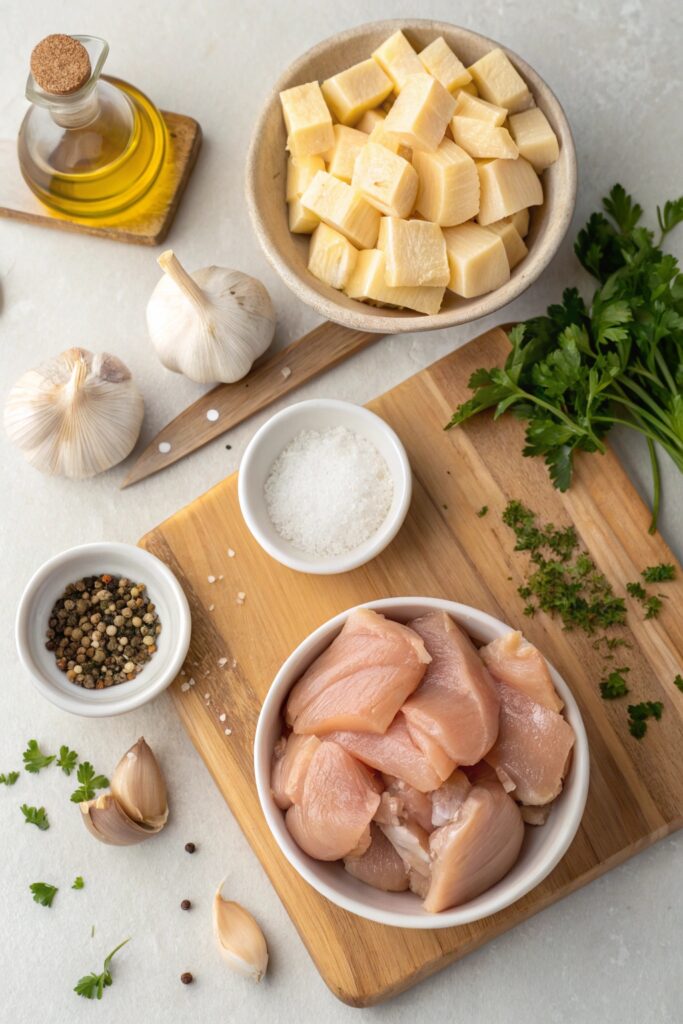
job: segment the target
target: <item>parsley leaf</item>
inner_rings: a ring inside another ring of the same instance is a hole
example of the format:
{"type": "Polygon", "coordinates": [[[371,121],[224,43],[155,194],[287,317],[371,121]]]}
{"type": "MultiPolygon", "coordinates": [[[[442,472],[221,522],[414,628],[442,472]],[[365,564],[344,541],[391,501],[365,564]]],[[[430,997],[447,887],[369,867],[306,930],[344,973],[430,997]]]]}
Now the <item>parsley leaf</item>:
{"type": "Polygon", "coordinates": [[[679,672],[674,678],[674,685],[683,693],[683,677],[679,672]]]}
{"type": "Polygon", "coordinates": [[[671,581],[676,578],[675,567],[672,563],[660,563],[660,564],[648,567],[641,572],[641,577],[648,583],[671,581]]]}
{"type": "Polygon", "coordinates": [[[477,512],[476,514],[479,518],[483,518],[488,512],[488,507],[487,505],[483,505],[477,512]]]}
{"type": "Polygon", "coordinates": [[[613,670],[599,685],[602,698],[606,700],[612,700],[626,695],[629,691],[626,681],[625,676],[630,671],[630,667],[621,667],[613,670]]]}
{"type": "Polygon", "coordinates": [[[33,900],[38,903],[44,906],[50,907],[55,895],[58,891],[58,887],[42,882],[35,882],[30,885],[29,888],[33,895],[33,900]]]}
{"type": "Polygon", "coordinates": [[[0,783],[9,786],[13,786],[19,777],[20,773],[19,771],[11,771],[8,773],[4,773],[0,774],[0,783]]]}
{"type": "Polygon", "coordinates": [[[41,769],[51,764],[55,759],[55,755],[44,755],[40,749],[37,740],[31,738],[28,742],[27,749],[22,756],[26,772],[34,774],[40,772],[41,769]]]}
{"type": "Polygon", "coordinates": [[[101,974],[92,973],[80,978],[73,990],[80,996],[90,999],[96,998],[101,999],[103,994],[104,988],[111,986],[113,982],[113,978],[110,970],[113,957],[130,939],[127,939],[116,947],[106,958],[103,965],[103,970],[101,974]]]}
{"type": "MultiPolygon", "coordinates": [[[[470,378],[471,397],[455,410],[446,429],[456,426],[487,409],[497,418],[508,412],[526,421],[524,456],[543,458],[554,486],[563,492],[571,486],[574,457],[577,452],[605,452],[605,437],[616,423],[644,436],[649,448],[654,487],[651,533],[655,530],[660,497],[660,480],[656,445],[668,454],[683,473],[683,278],[675,258],[660,249],[664,237],[683,221],[683,197],[667,202],[657,212],[661,234],[657,243],[651,230],[642,226],[643,208],[617,184],[603,200],[603,212],[594,212],[578,235],[574,249],[580,262],[597,280],[598,286],[588,306],[575,288],[565,289],[560,303],[549,306],[545,315],[527,320],[509,331],[511,349],[503,367],[480,368],[470,378]]],[[[658,612],[654,600],[647,609],[652,617],[658,612]]]]}
{"type": "Polygon", "coordinates": [[[40,830],[44,831],[49,828],[49,823],[47,814],[44,807],[37,808],[23,803],[20,808],[25,818],[26,822],[37,826],[40,830]]]}
{"type": "Polygon", "coordinates": [[[83,889],[85,884],[82,876],[77,876],[74,881],[71,887],[72,889],[77,890],[83,889]]]}
{"type": "Polygon", "coordinates": [[[634,705],[628,705],[629,723],[629,731],[635,738],[640,739],[644,736],[647,730],[647,719],[654,718],[660,721],[663,710],[663,703],[656,701],[647,701],[634,705]]]}
{"type": "Polygon", "coordinates": [[[76,767],[78,759],[78,754],[75,750],[70,750],[67,745],[62,745],[60,748],[59,756],[57,760],[57,764],[68,777],[76,767]]]}
{"type": "Polygon", "coordinates": [[[77,778],[81,786],[72,793],[70,798],[72,802],[79,803],[92,799],[95,795],[95,790],[105,788],[109,785],[109,781],[104,775],[96,775],[93,767],[90,762],[86,761],[78,765],[77,778]]]}
{"type": "Polygon", "coordinates": [[[630,582],[626,584],[626,589],[629,595],[638,600],[644,602],[647,596],[647,593],[644,587],[638,582],[630,582]]]}

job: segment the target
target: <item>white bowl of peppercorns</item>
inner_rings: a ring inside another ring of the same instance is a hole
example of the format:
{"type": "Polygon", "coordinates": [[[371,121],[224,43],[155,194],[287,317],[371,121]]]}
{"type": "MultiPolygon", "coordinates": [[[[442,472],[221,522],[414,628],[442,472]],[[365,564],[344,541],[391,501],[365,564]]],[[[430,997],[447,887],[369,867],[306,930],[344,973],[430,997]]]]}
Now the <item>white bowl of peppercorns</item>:
{"type": "Polygon", "coordinates": [[[150,553],[130,544],[99,542],[72,548],[50,559],[31,578],[20,601],[16,622],[16,639],[20,660],[41,693],[61,709],[87,717],[100,717],[120,714],[142,705],[162,692],[180,672],[189,646],[191,627],[189,605],[179,582],[167,566],[150,553]]]}

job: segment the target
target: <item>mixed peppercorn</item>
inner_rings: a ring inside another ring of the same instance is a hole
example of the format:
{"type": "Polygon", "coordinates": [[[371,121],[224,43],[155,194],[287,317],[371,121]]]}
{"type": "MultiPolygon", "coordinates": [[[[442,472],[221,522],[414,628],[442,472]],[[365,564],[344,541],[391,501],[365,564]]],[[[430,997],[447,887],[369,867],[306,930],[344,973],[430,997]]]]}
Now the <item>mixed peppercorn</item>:
{"type": "Polygon", "coordinates": [[[134,679],[157,650],[157,639],[162,627],[154,604],[150,601],[146,585],[104,573],[97,576],[89,576],[69,585],[53,607],[48,623],[46,648],[54,653],[58,667],[72,683],[88,689],[101,689],[134,679]]]}

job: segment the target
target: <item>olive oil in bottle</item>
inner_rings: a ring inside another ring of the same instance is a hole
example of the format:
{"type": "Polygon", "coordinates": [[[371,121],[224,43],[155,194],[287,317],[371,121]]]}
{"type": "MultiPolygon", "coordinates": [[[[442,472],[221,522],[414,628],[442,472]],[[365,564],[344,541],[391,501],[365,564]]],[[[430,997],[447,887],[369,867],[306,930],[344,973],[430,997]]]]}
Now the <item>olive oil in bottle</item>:
{"type": "Polygon", "coordinates": [[[141,215],[156,202],[156,193],[170,169],[170,142],[165,122],[153,103],[133,85],[100,75],[108,52],[108,43],[95,37],[54,35],[43,40],[33,51],[26,93],[32,104],[22,123],[18,139],[18,156],[23,177],[36,196],[56,213],[100,225],[114,223],[133,215],[141,215]]]}

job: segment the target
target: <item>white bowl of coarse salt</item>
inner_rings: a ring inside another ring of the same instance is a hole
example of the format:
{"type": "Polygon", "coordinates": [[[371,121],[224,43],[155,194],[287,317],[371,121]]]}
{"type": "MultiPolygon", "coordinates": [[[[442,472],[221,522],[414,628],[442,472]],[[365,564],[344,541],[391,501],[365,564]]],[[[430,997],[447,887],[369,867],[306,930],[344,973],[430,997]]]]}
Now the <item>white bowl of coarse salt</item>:
{"type": "Polygon", "coordinates": [[[412,492],[411,472],[406,452],[397,435],[380,417],[360,406],[338,400],[318,399],[297,403],[271,417],[255,434],[244,453],[238,475],[238,493],[241,510],[249,530],[264,550],[280,563],[298,571],[317,574],[341,573],[361,566],[379,554],[397,534],[407,514],[412,492]]]}

